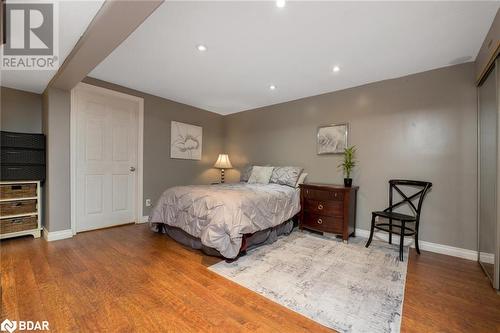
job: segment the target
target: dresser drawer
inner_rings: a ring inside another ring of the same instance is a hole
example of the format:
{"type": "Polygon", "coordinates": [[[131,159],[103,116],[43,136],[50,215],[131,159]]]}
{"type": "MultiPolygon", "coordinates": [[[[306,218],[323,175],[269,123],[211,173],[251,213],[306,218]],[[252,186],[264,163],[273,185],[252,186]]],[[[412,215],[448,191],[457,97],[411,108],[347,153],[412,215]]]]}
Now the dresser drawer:
{"type": "Polygon", "coordinates": [[[307,212],[316,214],[321,215],[343,217],[343,201],[327,201],[329,200],[321,201],[317,200],[305,199],[304,201],[304,205],[303,209],[307,212]]]}
{"type": "Polygon", "coordinates": [[[325,190],[309,189],[304,189],[304,197],[307,199],[329,201],[333,200],[334,201],[342,201],[345,194],[341,191],[329,191],[325,190]]]}
{"type": "Polygon", "coordinates": [[[335,233],[342,233],[343,229],[343,219],[339,217],[326,216],[305,212],[302,223],[303,227],[309,228],[320,231],[324,232],[335,233]]]}
{"type": "Polygon", "coordinates": [[[34,183],[30,183],[28,184],[10,184],[0,185],[0,199],[13,199],[33,197],[37,197],[37,185],[34,183]]]}
{"type": "Polygon", "coordinates": [[[37,213],[37,200],[21,200],[17,201],[0,202],[0,216],[6,216],[22,214],[31,213],[37,213]]]}
{"type": "Polygon", "coordinates": [[[35,229],[38,227],[38,221],[37,216],[28,216],[26,217],[0,219],[0,234],[4,234],[21,231],[35,229]]]}

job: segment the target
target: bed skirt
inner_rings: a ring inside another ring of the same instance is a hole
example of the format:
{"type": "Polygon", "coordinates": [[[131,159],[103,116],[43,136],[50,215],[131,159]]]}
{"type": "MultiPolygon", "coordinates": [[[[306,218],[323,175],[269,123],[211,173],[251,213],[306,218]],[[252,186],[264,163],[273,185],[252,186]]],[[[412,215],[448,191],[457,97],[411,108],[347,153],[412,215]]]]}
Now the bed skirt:
{"type": "MultiPolygon", "coordinates": [[[[290,219],[277,226],[256,232],[252,234],[244,235],[241,249],[240,250],[240,255],[246,253],[246,251],[261,245],[270,244],[275,242],[280,235],[289,235],[292,231],[294,227],[294,218],[290,219]]],[[[176,241],[191,248],[203,251],[207,255],[225,258],[216,249],[203,245],[200,239],[189,234],[180,228],[174,227],[161,223],[154,223],[152,229],[157,232],[166,234],[176,241]]]]}

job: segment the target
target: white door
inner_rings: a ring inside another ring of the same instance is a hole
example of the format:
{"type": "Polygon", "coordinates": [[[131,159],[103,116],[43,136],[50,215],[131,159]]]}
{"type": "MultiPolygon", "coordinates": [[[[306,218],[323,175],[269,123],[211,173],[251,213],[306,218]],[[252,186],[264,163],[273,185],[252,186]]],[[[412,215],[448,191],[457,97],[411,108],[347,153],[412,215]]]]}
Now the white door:
{"type": "Polygon", "coordinates": [[[77,87],[74,96],[74,103],[76,122],[74,128],[76,132],[75,141],[75,182],[76,224],[77,232],[136,222],[136,216],[137,178],[136,174],[138,155],[137,151],[139,102],[115,94],[111,94],[107,90],[94,87],[90,89],[77,87]]]}

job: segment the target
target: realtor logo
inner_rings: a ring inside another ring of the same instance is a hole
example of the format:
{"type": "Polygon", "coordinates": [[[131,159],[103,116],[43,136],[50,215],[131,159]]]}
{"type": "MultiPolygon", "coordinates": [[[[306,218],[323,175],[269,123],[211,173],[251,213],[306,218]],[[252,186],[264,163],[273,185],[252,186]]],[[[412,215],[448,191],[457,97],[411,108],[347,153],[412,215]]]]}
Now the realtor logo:
{"type": "Polygon", "coordinates": [[[17,2],[15,3],[7,3],[5,7],[6,31],[6,43],[3,47],[1,69],[6,70],[53,70],[58,68],[58,45],[57,22],[58,20],[57,3],[21,3],[17,2]]]}
{"type": "Polygon", "coordinates": [[[17,321],[12,321],[6,318],[0,325],[0,331],[5,332],[13,333],[17,329],[20,331],[49,331],[49,321],[27,321],[23,320],[17,321]]]}
{"type": "Polygon", "coordinates": [[[17,325],[16,321],[10,321],[9,319],[5,319],[0,325],[0,330],[2,331],[6,331],[10,333],[14,332],[16,330],[17,326],[17,325]]]}

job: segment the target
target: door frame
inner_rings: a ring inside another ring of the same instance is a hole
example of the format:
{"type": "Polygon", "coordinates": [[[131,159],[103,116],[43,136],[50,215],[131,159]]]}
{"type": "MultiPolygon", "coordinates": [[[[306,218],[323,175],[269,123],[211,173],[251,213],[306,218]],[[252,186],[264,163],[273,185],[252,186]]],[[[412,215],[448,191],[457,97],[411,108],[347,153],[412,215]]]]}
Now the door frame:
{"type": "Polygon", "coordinates": [[[500,198],[499,194],[500,186],[500,99],[499,90],[500,74],[499,69],[500,63],[500,59],[498,59],[494,61],[493,60],[491,72],[487,75],[488,71],[486,71],[482,82],[476,86],[477,92],[477,260],[480,266],[491,283],[494,289],[500,289],[500,252],[497,248],[494,254],[494,269],[493,276],[490,275],[480,259],[481,251],[480,245],[481,219],[481,212],[480,208],[481,202],[481,145],[481,131],[482,133],[480,114],[481,110],[480,99],[480,93],[479,89],[482,83],[486,80],[489,74],[493,76],[496,84],[495,90],[496,96],[497,120],[497,131],[496,135],[497,149],[497,162],[496,195],[495,201],[496,221],[495,244],[498,249],[500,241],[500,229],[499,225],[500,215],[500,198]]]}
{"type": "Polygon", "coordinates": [[[84,91],[98,93],[130,100],[138,103],[139,107],[138,111],[137,146],[137,166],[135,174],[136,180],[136,190],[134,203],[135,221],[136,224],[145,222],[143,215],[143,152],[144,130],[144,100],[143,98],[127,94],[81,82],[71,90],[70,125],[70,181],[71,205],[70,209],[71,213],[71,228],[73,236],[77,233],[76,194],[76,171],[77,167],[76,158],[77,132],[76,134],[77,122],[77,115],[78,109],[76,103],[76,95],[77,91],[84,91]]]}

